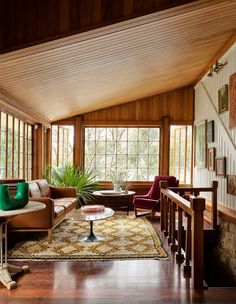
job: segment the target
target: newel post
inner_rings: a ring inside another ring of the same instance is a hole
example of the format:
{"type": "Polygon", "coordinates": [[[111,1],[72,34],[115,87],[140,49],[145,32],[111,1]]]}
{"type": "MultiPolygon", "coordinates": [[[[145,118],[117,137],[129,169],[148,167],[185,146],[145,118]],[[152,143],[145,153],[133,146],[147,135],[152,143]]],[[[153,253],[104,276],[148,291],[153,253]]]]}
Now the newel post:
{"type": "MultiPolygon", "coordinates": [[[[161,230],[163,230],[165,229],[166,215],[167,207],[165,201],[167,200],[164,197],[163,193],[161,191],[160,200],[160,216],[161,230]]],[[[159,184],[160,191],[162,189],[167,189],[168,187],[168,182],[166,181],[160,181],[159,184]]]]}
{"type": "Polygon", "coordinates": [[[218,181],[212,181],[212,189],[213,187],[211,200],[212,202],[211,219],[212,224],[212,228],[215,229],[217,228],[217,195],[218,181]]]}
{"type": "Polygon", "coordinates": [[[192,275],[193,287],[196,288],[203,288],[204,268],[203,246],[204,238],[204,226],[203,213],[205,209],[205,199],[200,197],[194,198],[196,197],[191,197],[190,202],[191,202],[192,216],[192,230],[191,245],[192,251],[191,249],[192,255],[191,253],[192,267],[192,275]]]}

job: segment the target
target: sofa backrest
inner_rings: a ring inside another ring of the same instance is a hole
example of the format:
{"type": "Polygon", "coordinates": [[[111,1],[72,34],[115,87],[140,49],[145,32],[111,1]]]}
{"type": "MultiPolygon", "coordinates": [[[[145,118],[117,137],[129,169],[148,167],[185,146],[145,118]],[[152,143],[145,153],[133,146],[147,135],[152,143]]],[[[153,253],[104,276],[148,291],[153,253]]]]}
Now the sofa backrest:
{"type": "Polygon", "coordinates": [[[41,197],[51,197],[51,193],[50,186],[47,181],[46,179],[40,179],[38,180],[34,180],[29,182],[29,191],[30,197],[36,197],[34,198],[41,197]]]}

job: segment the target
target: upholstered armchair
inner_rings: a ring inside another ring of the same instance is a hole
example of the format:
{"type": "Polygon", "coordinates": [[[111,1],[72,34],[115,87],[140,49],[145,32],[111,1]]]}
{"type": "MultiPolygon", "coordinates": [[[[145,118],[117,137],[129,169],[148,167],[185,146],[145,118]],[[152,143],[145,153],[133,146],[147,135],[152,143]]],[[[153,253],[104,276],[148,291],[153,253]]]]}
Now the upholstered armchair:
{"type": "Polygon", "coordinates": [[[167,181],[168,183],[168,187],[178,187],[179,185],[179,181],[173,176],[155,176],[152,186],[147,194],[143,195],[138,195],[134,196],[133,203],[136,218],[138,216],[137,209],[140,209],[151,210],[151,214],[153,218],[154,217],[155,211],[160,211],[160,193],[159,182],[162,181],[167,181]]]}

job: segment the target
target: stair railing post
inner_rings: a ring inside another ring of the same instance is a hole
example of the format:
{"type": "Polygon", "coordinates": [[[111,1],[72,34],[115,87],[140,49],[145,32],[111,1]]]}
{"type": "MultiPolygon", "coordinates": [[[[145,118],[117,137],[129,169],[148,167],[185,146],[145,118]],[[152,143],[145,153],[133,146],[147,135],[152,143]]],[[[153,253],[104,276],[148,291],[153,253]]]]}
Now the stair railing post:
{"type": "Polygon", "coordinates": [[[218,181],[212,181],[212,189],[213,187],[211,198],[212,203],[211,216],[211,220],[212,228],[215,229],[217,228],[217,195],[218,181]]]}
{"type": "MultiPolygon", "coordinates": [[[[166,198],[161,191],[160,209],[160,218],[161,226],[161,230],[166,230],[167,214],[167,202],[166,198]]],[[[168,187],[168,182],[166,181],[160,181],[159,184],[160,189],[167,189],[168,187]]]]}
{"type": "Polygon", "coordinates": [[[196,197],[192,197],[190,198],[192,213],[192,226],[191,249],[192,272],[192,277],[193,287],[196,288],[203,288],[204,270],[204,258],[203,254],[204,254],[203,250],[204,224],[203,213],[205,209],[205,200],[204,198],[196,197]]]}

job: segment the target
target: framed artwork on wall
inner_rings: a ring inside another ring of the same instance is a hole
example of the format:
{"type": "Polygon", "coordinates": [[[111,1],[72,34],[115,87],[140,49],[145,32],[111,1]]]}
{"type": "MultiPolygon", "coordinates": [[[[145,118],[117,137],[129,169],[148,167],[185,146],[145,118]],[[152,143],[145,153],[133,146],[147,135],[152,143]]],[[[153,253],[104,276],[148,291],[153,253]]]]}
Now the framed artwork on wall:
{"type": "Polygon", "coordinates": [[[224,112],[228,110],[228,85],[226,84],[219,90],[218,91],[218,112],[219,114],[224,112]]]}
{"type": "Polygon", "coordinates": [[[227,175],[227,193],[233,195],[235,195],[236,197],[236,175],[227,175]]]}
{"type": "Polygon", "coordinates": [[[208,170],[210,171],[214,171],[215,169],[215,160],[216,150],[213,146],[212,148],[209,148],[208,151],[208,170]]]}
{"type": "Polygon", "coordinates": [[[207,141],[208,143],[213,142],[214,142],[214,122],[213,120],[207,123],[207,141]]]}
{"type": "Polygon", "coordinates": [[[234,73],[234,74],[230,76],[230,101],[229,118],[229,124],[230,128],[235,128],[236,126],[236,73],[234,73]]]}
{"type": "Polygon", "coordinates": [[[198,123],[195,127],[195,166],[198,168],[206,168],[206,151],[207,147],[206,136],[206,120],[203,121],[198,123]]]}
{"type": "Polygon", "coordinates": [[[216,175],[219,176],[226,177],[226,157],[216,157],[215,160],[215,165],[216,175]]]}

